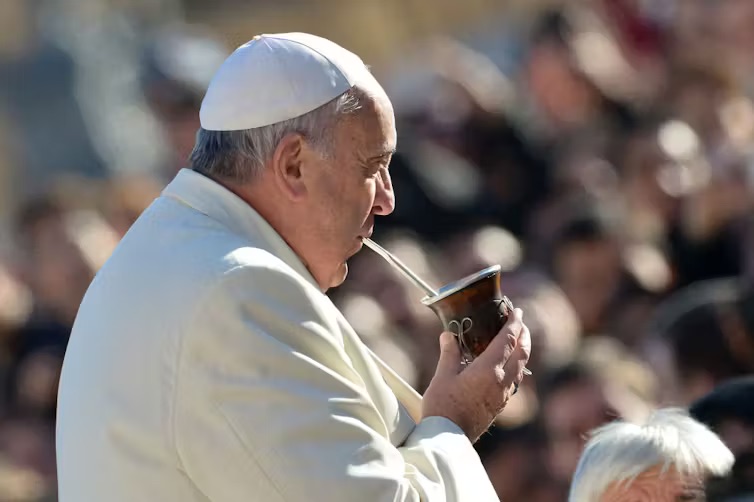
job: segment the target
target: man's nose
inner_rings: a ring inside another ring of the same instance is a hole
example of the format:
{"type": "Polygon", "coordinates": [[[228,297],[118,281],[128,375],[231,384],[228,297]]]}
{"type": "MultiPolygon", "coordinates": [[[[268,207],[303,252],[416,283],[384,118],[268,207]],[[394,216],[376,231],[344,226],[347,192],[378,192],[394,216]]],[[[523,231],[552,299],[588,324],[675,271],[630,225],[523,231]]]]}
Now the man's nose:
{"type": "Polygon", "coordinates": [[[383,216],[391,214],[395,208],[395,197],[389,172],[386,168],[383,172],[377,184],[377,192],[375,198],[373,213],[377,215],[383,216]]]}

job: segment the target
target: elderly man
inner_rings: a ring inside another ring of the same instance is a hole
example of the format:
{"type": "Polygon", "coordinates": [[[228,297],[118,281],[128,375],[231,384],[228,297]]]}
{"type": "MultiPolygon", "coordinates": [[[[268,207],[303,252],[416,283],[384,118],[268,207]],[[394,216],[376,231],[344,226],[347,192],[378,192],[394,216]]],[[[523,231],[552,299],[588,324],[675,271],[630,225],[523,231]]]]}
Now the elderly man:
{"type": "Polygon", "coordinates": [[[80,309],[60,381],[57,439],[61,502],[208,501],[477,501],[498,500],[472,445],[499,413],[521,380],[530,349],[529,333],[518,310],[485,352],[462,370],[458,348],[449,332],[440,335],[441,357],[433,380],[423,399],[367,349],[323,292],[345,280],[348,260],[371,232],[376,216],[390,214],[395,204],[387,167],[397,142],[392,108],[386,94],[357,56],[323,38],[300,33],[258,36],[235,51],[216,73],[203,100],[196,146],[191,156],[191,170],[183,169],[131,229],[92,284],[80,309]]]}
{"type": "Polygon", "coordinates": [[[662,502],[705,501],[705,483],[709,478],[727,475],[730,471],[734,461],[733,455],[717,436],[704,425],[689,417],[683,410],[663,409],[654,412],[643,425],[639,425],[617,421],[597,429],[587,443],[573,479],[569,498],[570,502],[662,502]]]}

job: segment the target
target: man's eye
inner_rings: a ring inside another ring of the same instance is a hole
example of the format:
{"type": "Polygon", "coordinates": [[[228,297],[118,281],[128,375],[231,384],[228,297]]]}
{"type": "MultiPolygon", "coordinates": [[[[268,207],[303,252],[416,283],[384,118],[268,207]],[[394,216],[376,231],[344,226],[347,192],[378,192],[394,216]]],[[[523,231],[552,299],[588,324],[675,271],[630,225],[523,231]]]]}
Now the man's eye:
{"type": "Polygon", "coordinates": [[[677,502],[706,502],[706,496],[703,491],[695,491],[693,492],[689,492],[682,494],[677,498],[677,502]]]}

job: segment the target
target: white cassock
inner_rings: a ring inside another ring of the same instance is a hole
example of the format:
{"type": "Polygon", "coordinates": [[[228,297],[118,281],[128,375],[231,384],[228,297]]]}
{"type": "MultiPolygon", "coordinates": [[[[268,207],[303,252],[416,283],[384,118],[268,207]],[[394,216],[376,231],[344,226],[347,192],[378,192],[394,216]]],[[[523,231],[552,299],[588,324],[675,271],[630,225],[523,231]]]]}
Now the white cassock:
{"type": "Polygon", "coordinates": [[[421,397],[369,351],[282,238],[247,204],[217,183],[185,168],[137,221],[93,281],[80,308],[64,363],[60,384],[57,423],[57,451],[60,502],[264,502],[479,501],[498,500],[472,444],[454,423],[438,416],[420,420],[421,397]]]}

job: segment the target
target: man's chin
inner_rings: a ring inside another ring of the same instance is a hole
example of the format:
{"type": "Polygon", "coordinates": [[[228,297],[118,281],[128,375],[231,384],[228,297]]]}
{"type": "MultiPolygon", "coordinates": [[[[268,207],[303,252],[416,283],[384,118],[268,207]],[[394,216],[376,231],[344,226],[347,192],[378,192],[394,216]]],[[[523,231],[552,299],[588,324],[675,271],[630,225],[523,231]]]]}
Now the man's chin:
{"type": "Polygon", "coordinates": [[[342,285],[346,278],[348,271],[348,264],[344,262],[339,267],[332,277],[329,288],[334,288],[342,285]]]}
{"type": "Polygon", "coordinates": [[[351,258],[362,250],[364,246],[363,240],[360,237],[354,247],[349,253],[348,257],[351,258]]]}

